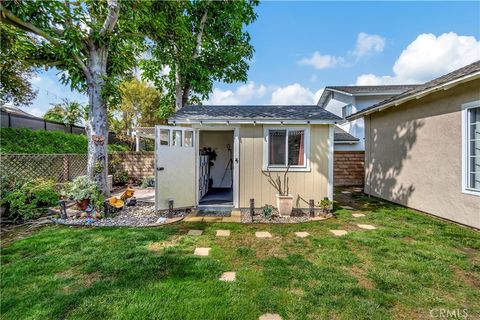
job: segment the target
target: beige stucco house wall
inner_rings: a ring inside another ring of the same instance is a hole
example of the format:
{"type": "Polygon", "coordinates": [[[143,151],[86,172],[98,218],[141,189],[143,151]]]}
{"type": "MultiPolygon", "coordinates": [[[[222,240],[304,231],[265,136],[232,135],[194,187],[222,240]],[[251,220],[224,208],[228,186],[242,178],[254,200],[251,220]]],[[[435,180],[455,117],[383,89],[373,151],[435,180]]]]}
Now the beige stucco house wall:
{"type": "Polygon", "coordinates": [[[365,135],[366,141],[365,164],[366,168],[365,187],[366,193],[450,220],[480,229],[480,196],[462,193],[462,136],[461,105],[473,101],[480,99],[480,80],[477,79],[446,90],[442,90],[418,99],[365,116],[365,135]]]}
{"type": "MultiPolygon", "coordinates": [[[[313,199],[316,203],[325,197],[329,197],[329,170],[333,171],[333,148],[329,149],[333,141],[333,134],[330,134],[329,125],[309,125],[305,127],[310,129],[309,139],[310,151],[309,149],[310,170],[298,172],[289,172],[288,176],[289,180],[290,192],[294,197],[294,207],[307,208],[309,199],[313,199]],[[307,201],[306,203],[300,200],[299,196],[307,201]]],[[[263,152],[264,134],[264,126],[260,125],[241,125],[239,130],[240,142],[239,189],[239,207],[249,207],[250,199],[255,199],[255,206],[260,207],[266,204],[275,205],[275,197],[276,191],[268,182],[266,177],[262,175],[264,151],[263,152]]],[[[272,172],[272,176],[276,177],[277,174],[283,177],[283,172],[272,172]]],[[[286,125],[282,127],[290,127],[286,125]]]]}

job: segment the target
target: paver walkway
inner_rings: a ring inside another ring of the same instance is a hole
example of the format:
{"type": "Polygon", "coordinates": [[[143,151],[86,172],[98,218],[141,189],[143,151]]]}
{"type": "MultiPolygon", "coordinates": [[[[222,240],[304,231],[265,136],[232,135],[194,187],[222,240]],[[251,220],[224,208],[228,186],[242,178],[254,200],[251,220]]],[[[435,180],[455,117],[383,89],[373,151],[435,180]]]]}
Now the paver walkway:
{"type": "Polygon", "coordinates": [[[225,272],[220,276],[219,280],[222,281],[228,282],[232,282],[236,280],[236,273],[234,272],[225,272]]]}
{"type": "Polygon", "coordinates": [[[266,313],[268,314],[264,314],[259,317],[259,320],[282,320],[282,317],[278,314],[274,314],[266,313]]]}
{"type": "Polygon", "coordinates": [[[308,232],[295,232],[295,234],[297,237],[304,238],[310,235],[308,232]]]}
{"type": "Polygon", "coordinates": [[[197,230],[191,229],[187,234],[187,235],[194,236],[198,236],[202,235],[203,231],[204,230],[197,230]]]}
{"type": "Polygon", "coordinates": [[[216,236],[219,237],[229,237],[230,235],[230,230],[217,230],[216,232],[216,236]]]}
{"type": "Polygon", "coordinates": [[[194,255],[201,256],[208,256],[209,254],[209,250],[210,252],[211,248],[205,248],[199,247],[201,248],[196,248],[194,252],[194,255]]]}
{"type": "Polygon", "coordinates": [[[328,230],[336,236],[342,236],[347,234],[348,232],[345,230],[328,230]]]}
{"type": "Polygon", "coordinates": [[[236,222],[240,223],[241,221],[241,214],[240,210],[236,209],[231,212],[231,214],[229,217],[225,217],[217,216],[219,217],[211,216],[197,216],[195,210],[191,210],[193,211],[182,221],[189,222],[236,222]]]}
{"type": "Polygon", "coordinates": [[[269,232],[261,231],[262,232],[256,232],[255,235],[257,238],[271,238],[272,236],[269,232]]]}
{"type": "Polygon", "coordinates": [[[357,226],[363,229],[369,230],[373,230],[377,228],[376,227],[372,225],[364,224],[357,224],[357,226]]]}
{"type": "Polygon", "coordinates": [[[367,216],[366,215],[361,213],[352,213],[352,216],[356,218],[363,217],[367,216]]]}

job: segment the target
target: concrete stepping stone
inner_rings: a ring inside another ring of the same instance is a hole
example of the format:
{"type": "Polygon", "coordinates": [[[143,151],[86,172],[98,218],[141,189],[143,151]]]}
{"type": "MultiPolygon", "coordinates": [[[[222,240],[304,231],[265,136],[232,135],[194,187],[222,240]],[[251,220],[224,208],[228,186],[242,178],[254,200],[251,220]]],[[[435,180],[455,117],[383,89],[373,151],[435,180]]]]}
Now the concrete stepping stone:
{"type": "Polygon", "coordinates": [[[229,237],[230,235],[230,230],[217,230],[216,232],[216,236],[219,237],[229,237]]]}
{"type": "Polygon", "coordinates": [[[372,230],[376,229],[376,227],[372,225],[364,224],[357,224],[358,227],[364,229],[368,230],[372,230]]]}
{"type": "Polygon", "coordinates": [[[348,232],[345,230],[328,230],[336,236],[342,236],[347,234],[348,232]]]}
{"type": "Polygon", "coordinates": [[[275,314],[267,313],[268,314],[264,314],[259,317],[259,320],[282,320],[282,318],[279,314],[275,314]]]}
{"type": "Polygon", "coordinates": [[[297,237],[304,238],[310,235],[308,232],[295,232],[295,234],[297,237]]]}
{"type": "Polygon", "coordinates": [[[341,191],[342,194],[351,194],[351,192],[349,191],[341,191]]]}
{"type": "Polygon", "coordinates": [[[194,252],[194,255],[201,256],[208,256],[209,254],[209,250],[210,252],[211,248],[205,248],[199,247],[201,248],[196,248],[194,252]]]}
{"type": "Polygon", "coordinates": [[[255,232],[255,236],[258,238],[270,238],[273,236],[268,232],[262,231],[260,232],[255,232]]]}
{"type": "Polygon", "coordinates": [[[350,206],[340,206],[340,208],[348,210],[353,210],[354,208],[350,206]]]}
{"type": "Polygon", "coordinates": [[[236,273],[234,272],[225,272],[220,276],[219,280],[221,281],[228,282],[232,282],[236,280],[236,273]]]}
{"type": "Polygon", "coordinates": [[[197,230],[191,229],[187,234],[187,235],[194,236],[198,236],[202,235],[203,231],[204,230],[197,230]]]}
{"type": "Polygon", "coordinates": [[[356,218],[364,217],[367,215],[360,213],[352,213],[352,216],[356,218]]]}

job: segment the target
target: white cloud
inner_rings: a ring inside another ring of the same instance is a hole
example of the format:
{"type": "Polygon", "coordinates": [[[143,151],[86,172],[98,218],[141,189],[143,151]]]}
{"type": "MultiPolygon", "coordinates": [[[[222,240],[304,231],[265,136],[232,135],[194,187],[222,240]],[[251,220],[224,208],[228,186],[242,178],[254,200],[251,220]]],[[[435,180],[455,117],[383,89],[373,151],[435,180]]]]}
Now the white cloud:
{"type": "Polygon", "coordinates": [[[383,52],[386,43],[385,38],[378,35],[372,35],[362,32],[358,34],[355,49],[353,53],[357,58],[365,57],[373,53],[383,52]]]}
{"type": "Polygon", "coordinates": [[[278,88],[272,92],[271,100],[271,104],[281,105],[292,104],[297,105],[306,104],[304,105],[316,104],[320,96],[323,91],[323,89],[313,92],[309,89],[304,87],[297,83],[287,86],[278,88]]]}
{"type": "Polygon", "coordinates": [[[261,84],[257,86],[253,81],[241,86],[234,90],[223,90],[218,88],[214,88],[212,93],[207,101],[204,102],[207,104],[217,105],[238,104],[246,104],[256,99],[262,98],[266,94],[267,90],[266,86],[262,85],[261,84]]]}
{"type": "Polygon", "coordinates": [[[338,64],[343,62],[343,58],[330,55],[323,55],[319,52],[317,51],[316,50],[310,58],[303,58],[297,62],[301,65],[311,65],[316,69],[323,69],[332,67],[338,65],[338,64]]]}
{"type": "Polygon", "coordinates": [[[356,85],[396,84],[401,83],[422,83],[452,71],[473,62],[480,60],[480,43],[474,36],[461,36],[452,32],[445,33],[437,37],[433,34],[421,34],[403,50],[393,67],[393,75],[389,76],[379,76],[372,74],[364,74],[357,77],[356,85]]]}

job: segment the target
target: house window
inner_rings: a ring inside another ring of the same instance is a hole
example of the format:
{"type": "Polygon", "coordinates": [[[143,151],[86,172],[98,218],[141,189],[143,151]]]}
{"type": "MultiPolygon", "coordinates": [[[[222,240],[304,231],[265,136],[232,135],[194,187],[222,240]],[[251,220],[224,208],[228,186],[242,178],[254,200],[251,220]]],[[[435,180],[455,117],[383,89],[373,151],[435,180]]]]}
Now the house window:
{"type": "Polygon", "coordinates": [[[353,113],[352,110],[352,104],[349,104],[342,107],[342,117],[345,118],[352,114],[353,113]]]}
{"type": "Polygon", "coordinates": [[[304,128],[290,128],[286,129],[280,128],[270,129],[266,129],[265,134],[266,141],[264,145],[264,170],[277,169],[284,169],[289,165],[294,172],[294,168],[306,169],[307,167],[308,131],[304,128]]]}
{"type": "Polygon", "coordinates": [[[470,103],[463,106],[463,129],[462,133],[463,159],[464,159],[462,168],[463,174],[463,191],[467,193],[480,195],[480,101],[470,103]]]}

